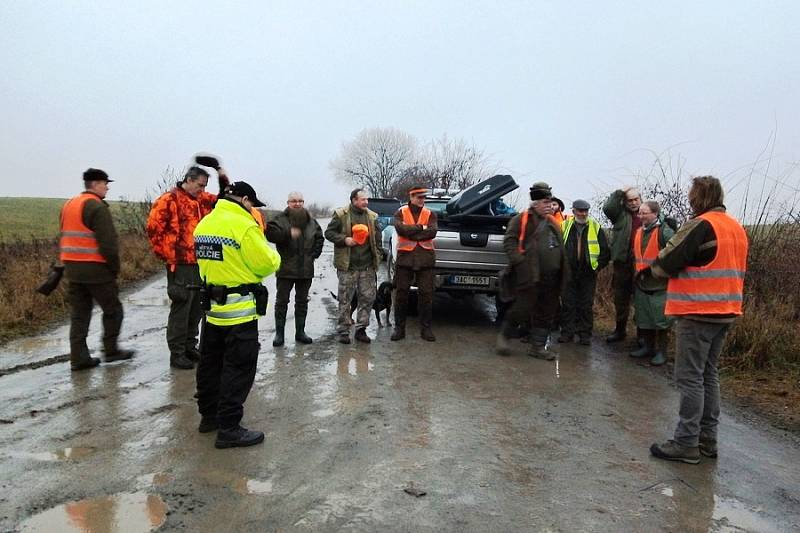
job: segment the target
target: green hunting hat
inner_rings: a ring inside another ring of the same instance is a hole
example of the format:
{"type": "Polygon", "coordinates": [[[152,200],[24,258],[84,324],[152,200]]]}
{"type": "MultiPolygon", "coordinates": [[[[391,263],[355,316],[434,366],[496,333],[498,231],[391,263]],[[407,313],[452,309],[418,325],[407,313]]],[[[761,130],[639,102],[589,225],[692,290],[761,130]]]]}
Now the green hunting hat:
{"type": "Polygon", "coordinates": [[[535,200],[548,199],[552,197],[552,190],[550,186],[545,182],[536,182],[531,186],[530,190],[530,194],[531,200],[535,200]]]}

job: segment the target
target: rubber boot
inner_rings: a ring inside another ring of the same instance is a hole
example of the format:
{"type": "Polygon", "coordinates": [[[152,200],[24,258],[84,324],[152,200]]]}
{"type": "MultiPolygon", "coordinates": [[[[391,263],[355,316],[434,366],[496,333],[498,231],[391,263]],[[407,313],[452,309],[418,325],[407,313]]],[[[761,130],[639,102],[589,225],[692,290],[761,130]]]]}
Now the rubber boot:
{"type": "Polygon", "coordinates": [[[546,328],[532,328],[530,334],[530,344],[528,352],[529,356],[545,360],[550,361],[555,359],[555,354],[551,351],[547,349],[547,341],[549,334],[549,330],[546,328]]]}
{"type": "Polygon", "coordinates": [[[666,363],[666,356],[668,340],[668,330],[657,330],[655,333],[655,353],[649,363],[653,366],[660,366],[666,363]]]}
{"type": "Polygon", "coordinates": [[[636,358],[648,357],[653,355],[655,342],[655,330],[641,330],[642,346],[630,353],[630,356],[636,358]]]}
{"type": "Polygon", "coordinates": [[[276,319],[275,336],[272,343],[273,347],[278,347],[283,346],[285,341],[284,334],[285,324],[285,320],[280,320],[276,319]]]}
{"type": "Polygon", "coordinates": [[[305,332],[306,315],[301,313],[299,315],[296,311],[295,318],[295,327],[296,331],[295,336],[295,340],[303,344],[310,344],[314,342],[305,332]]]}
{"type": "Polygon", "coordinates": [[[606,342],[610,343],[614,343],[622,341],[626,338],[626,321],[616,323],[616,328],[612,334],[606,338],[606,342]]]}

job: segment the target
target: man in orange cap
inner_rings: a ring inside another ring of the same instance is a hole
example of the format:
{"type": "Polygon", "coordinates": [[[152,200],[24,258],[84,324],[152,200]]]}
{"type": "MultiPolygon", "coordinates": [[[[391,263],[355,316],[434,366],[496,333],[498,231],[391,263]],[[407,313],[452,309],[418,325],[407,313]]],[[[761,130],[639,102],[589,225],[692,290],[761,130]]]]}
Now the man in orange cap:
{"type": "Polygon", "coordinates": [[[394,216],[394,226],[397,233],[397,248],[396,271],[394,278],[396,289],[394,304],[395,312],[395,328],[390,340],[397,341],[404,338],[408,299],[412,280],[416,277],[416,284],[418,291],[418,312],[421,330],[420,336],[425,340],[432,342],[436,340],[431,328],[434,281],[435,252],[433,241],[438,229],[436,214],[424,206],[425,200],[428,190],[421,186],[414,186],[409,189],[409,203],[399,209],[394,216]]]}
{"type": "Polygon", "coordinates": [[[368,199],[365,189],[357,188],[350,193],[350,205],[335,210],[325,232],[325,238],[334,243],[334,264],[337,270],[338,280],[338,300],[339,304],[337,329],[339,343],[350,344],[351,309],[350,304],[354,294],[357,296],[358,307],[356,321],[355,340],[365,343],[372,342],[366,332],[370,319],[370,313],[376,296],[377,284],[376,272],[382,256],[376,222],[378,214],[368,209],[368,199]]]}

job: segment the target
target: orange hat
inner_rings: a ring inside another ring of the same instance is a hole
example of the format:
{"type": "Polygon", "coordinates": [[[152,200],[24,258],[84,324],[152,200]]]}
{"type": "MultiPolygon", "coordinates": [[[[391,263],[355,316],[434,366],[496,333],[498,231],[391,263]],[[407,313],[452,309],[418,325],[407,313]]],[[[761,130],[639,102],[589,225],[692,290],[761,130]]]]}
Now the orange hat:
{"type": "Polygon", "coordinates": [[[362,245],[366,243],[369,236],[369,230],[367,226],[363,224],[357,224],[352,227],[352,236],[355,241],[358,245],[362,245]]]}

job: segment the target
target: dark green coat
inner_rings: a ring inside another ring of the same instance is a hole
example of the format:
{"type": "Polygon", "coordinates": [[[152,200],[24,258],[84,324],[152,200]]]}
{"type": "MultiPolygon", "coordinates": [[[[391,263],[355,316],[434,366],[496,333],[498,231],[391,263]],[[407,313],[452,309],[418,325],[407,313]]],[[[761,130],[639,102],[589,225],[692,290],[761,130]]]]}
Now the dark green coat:
{"type": "MultiPolygon", "coordinates": [[[[657,329],[668,329],[674,321],[665,316],[664,312],[666,300],[666,288],[667,280],[663,279],[663,288],[654,292],[645,292],[636,287],[634,293],[635,324],[638,328],[650,330],[657,329]]],[[[660,228],[659,250],[663,249],[666,244],[675,233],[669,225],[663,223],[663,217],[659,217],[659,224],[647,229],[643,228],[642,243],[642,250],[645,250],[656,228],[660,228]]]]}
{"type": "Polygon", "coordinates": [[[115,281],[120,271],[120,263],[118,239],[111,213],[107,203],[98,197],[98,201],[88,201],[83,205],[82,220],[85,225],[94,232],[97,241],[100,254],[106,259],[107,263],[85,262],[65,262],[65,276],[70,281],[89,284],[104,283],[115,281]]]}
{"type": "Polygon", "coordinates": [[[545,219],[540,217],[531,210],[523,241],[525,253],[521,254],[518,249],[519,243],[519,237],[522,215],[518,214],[510,220],[505,234],[503,243],[505,251],[509,258],[514,288],[519,289],[528,288],[538,283],[545,283],[563,288],[568,275],[568,269],[560,225],[551,217],[545,219]]]}
{"type": "Polygon", "coordinates": [[[309,215],[309,220],[298,239],[291,239],[291,224],[285,210],[273,218],[267,220],[266,239],[275,244],[277,250],[281,257],[281,266],[276,274],[278,278],[301,279],[310,279],[314,277],[314,262],[321,254],[324,242],[322,230],[317,221],[309,215]]]}
{"type": "Polygon", "coordinates": [[[611,243],[611,260],[614,262],[628,262],[632,258],[631,245],[631,240],[632,214],[625,206],[625,193],[621,190],[616,190],[610,196],[603,205],[603,212],[612,224],[611,243]]]}

